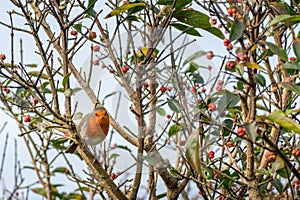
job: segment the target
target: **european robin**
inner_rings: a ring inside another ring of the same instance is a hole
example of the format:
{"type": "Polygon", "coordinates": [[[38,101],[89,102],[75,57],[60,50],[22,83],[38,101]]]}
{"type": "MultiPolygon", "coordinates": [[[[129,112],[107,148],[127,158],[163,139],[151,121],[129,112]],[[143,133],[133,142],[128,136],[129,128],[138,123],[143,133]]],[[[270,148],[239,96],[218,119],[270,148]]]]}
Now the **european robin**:
{"type": "MultiPolygon", "coordinates": [[[[81,138],[83,139],[85,143],[89,145],[94,146],[98,144],[104,140],[108,133],[109,129],[109,116],[105,108],[100,106],[99,106],[94,109],[94,111],[84,116],[84,117],[78,125],[77,130],[80,134],[81,138]]],[[[73,153],[75,152],[78,145],[74,140],[65,151],[65,153],[73,153]]]]}

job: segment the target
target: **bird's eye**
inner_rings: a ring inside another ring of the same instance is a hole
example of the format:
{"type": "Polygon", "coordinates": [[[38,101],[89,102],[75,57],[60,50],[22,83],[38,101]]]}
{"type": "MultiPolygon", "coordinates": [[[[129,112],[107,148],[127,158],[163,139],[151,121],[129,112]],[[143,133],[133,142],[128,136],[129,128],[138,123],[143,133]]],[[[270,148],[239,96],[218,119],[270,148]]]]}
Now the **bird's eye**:
{"type": "Polygon", "coordinates": [[[96,111],[95,116],[98,116],[97,112],[96,111]]]}

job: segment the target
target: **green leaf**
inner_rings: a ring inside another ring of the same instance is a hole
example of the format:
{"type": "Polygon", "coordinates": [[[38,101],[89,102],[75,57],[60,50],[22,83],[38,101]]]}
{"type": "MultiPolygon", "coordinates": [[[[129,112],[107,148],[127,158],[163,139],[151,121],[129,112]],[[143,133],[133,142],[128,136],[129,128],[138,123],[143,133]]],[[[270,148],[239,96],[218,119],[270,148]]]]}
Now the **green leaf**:
{"type": "Polygon", "coordinates": [[[168,99],[167,103],[168,103],[169,108],[173,111],[177,113],[181,112],[181,106],[179,102],[177,100],[173,99],[168,99]]]}
{"type": "Polygon", "coordinates": [[[297,62],[293,62],[295,61],[291,62],[287,62],[283,64],[285,65],[283,65],[285,69],[291,69],[300,70],[300,64],[297,62]]]}
{"type": "Polygon", "coordinates": [[[279,179],[275,179],[271,181],[272,184],[276,189],[279,193],[281,195],[283,192],[283,185],[279,179]]]}
{"type": "Polygon", "coordinates": [[[65,175],[67,168],[65,167],[59,167],[55,168],[52,172],[53,173],[57,173],[55,172],[60,173],[64,173],[65,175]]]}
{"type": "Polygon", "coordinates": [[[166,116],[166,112],[163,108],[159,107],[157,107],[156,110],[157,113],[162,116],[166,116]]]}
{"type": "Polygon", "coordinates": [[[183,24],[179,23],[171,23],[170,25],[179,30],[183,32],[185,32],[190,35],[201,37],[200,33],[195,29],[193,27],[187,26],[183,24]]]}
{"type": "Polygon", "coordinates": [[[110,160],[113,159],[114,159],[120,156],[119,154],[115,153],[114,153],[110,155],[110,160]]]}
{"type": "Polygon", "coordinates": [[[225,37],[222,31],[219,29],[215,27],[210,27],[212,28],[203,28],[203,29],[212,34],[221,39],[224,39],[225,37]]]}
{"type": "Polygon", "coordinates": [[[191,134],[190,134],[186,142],[186,157],[191,166],[199,173],[201,172],[200,162],[199,157],[200,159],[199,138],[199,132],[195,131],[191,134]]]}
{"type": "Polygon", "coordinates": [[[74,29],[76,29],[76,30],[81,32],[82,27],[82,23],[79,23],[74,25],[74,29]]]}
{"type": "Polygon", "coordinates": [[[270,175],[269,171],[264,168],[260,169],[255,170],[255,172],[259,174],[264,175],[270,176],[270,175]]]}
{"type": "Polygon", "coordinates": [[[266,85],[266,81],[264,77],[265,76],[263,76],[260,74],[254,74],[253,77],[256,82],[260,85],[264,87],[266,85]]]}
{"type": "Polygon", "coordinates": [[[230,38],[230,41],[233,41],[239,39],[242,35],[245,28],[245,25],[243,21],[234,21],[233,25],[232,25],[229,38],[230,38]]]}
{"type": "Polygon", "coordinates": [[[73,94],[73,90],[69,88],[64,90],[64,95],[67,97],[71,97],[73,94]]]}
{"type": "Polygon", "coordinates": [[[115,9],[108,14],[105,18],[109,18],[113,16],[117,15],[130,9],[137,7],[144,7],[144,9],[147,5],[144,3],[129,3],[125,4],[115,9]]]}
{"type": "Polygon", "coordinates": [[[225,110],[233,107],[240,101],[239,97],[231,93],[227,92],[220,98],[220,99],[218,103],[218,109],[219,113],[221,113],[225,111],[225,110]]]}
{"type": "Polygon", "coordinates": [[[188,63],[205,55],[206,55],[207,52],[205,51],[197,51],[190,56],[183,62],[183,66],[184,66],[188,63]]]}
{"type": "Polygon", "coordinates": [[[281,85],[285,88],[291,91],[296,92],[299,96],[300,94],[300,86],[298,86],[298,85],[287,82],[281,82],[281,85]]]}
{"type": "Polygon", "coordinates": [[[92,17],[96,17],[97,14],[94,9],[95,3],[97,0],[89,0],[88,3],[89,10],[88,8],[88,11],[87,9],[85,13],[90,16],[92,17]]]}
{"type": "Polygon", "coordinates": [[[118,93],[120,94],[120,93],[115,91],[113,92],[108,94],[104,97],[102,101],[104,105],[104,101],[108,98],[118,93]]]}
{"type": "Polygon", "coordinates": [[[300,20],[300,16],[298,15],[294,16],[290,15],[280,15],[278,16],[277,16],[271,21],[270,26],[272,26],[278,23],[283,22],[299,22],[300,20]]]}
{"type": "Polygon", "coordinates": [[[175,124],[171,126],[168,133],[169,138],[170,138],[178,133],[180,129],[178,125],[176,124],[175,124]]]}
{"type": "Polygon", "coordinates": [[[77,120],[82,119],[83,113],[81,112],[77,112],[72,118],[72,120],[77,120]]]}
{"type": "Polygon", "coordinates": [[[297,39],[293,41],[293,49],[296,56],[299,61],[300,59],[300,39],[297,39]]]}
{"type": "Polygon", "coordinates": [[[68,73],[63,79],[62,83],[63,87],[66,87],[66,85],[68,81],[71,74],[72,73],[68,73]]]}
{"type": "Polygon", "coordinates": [[[36,68],[38,65],[36,64],[25,64],[26,67],[36,68]]]}
{"type": "Polygon", "coordinates": [[[174,16],[177,20],[185,24],[191,25],[192,27],[199,28],[211,28],[211,23],[210,25],[209,20],[210,18],[206,15],[198,11],[194,10],[182,10],[182,11],[175,13],[174,16]]]}
{"type": "Polygon", "coordinates": [[[287,62],[288,62],[288,58],[286,52],[286,51],[274,44],[269,42],[265,42],[265,44],[269,47],[272,52],[276,54],[283,60],[287,62]]]}
{"type": "Polygon", "coordinates": [[[48,76],[46,74],[42,73],[39,71],[31,71],[27,73],[29,74],[28,75],[35,77],[38,77],[42,79],[48,79],[48,76]]]}
{"type": "MultiPolygon", "coordinates": [[[[176,10],[180,10],[189,4],[193,3],[192,2],[192,0],[179,0],[179,1],[177,0],[174,7],[176,10]]],[[[172,5],[174,1],[175,0],[158,0],[157,3],[159,5],[172,5]]]]}
{"type": "Polygon", "coordinates": [[[192,73],[198,70],[199,68],[199,67],[196,63],[192,62],[191,62],[189,66],[184,72],[185,74],[188,73],[192,73]]]}
{"type": "Polygon", "coordinates": [[[200,74],[196,73],[193,73],[189,76],[191,76],[191,80],[195,83],[204,83],[204,79],[203,78],[200,74]]]}
{"type": "Polygon", "coordinates": [[[278,174],[283,178],[288,178],[291,173],[291,170],[288,168],[284,168],[286,167],[282,168],[278,170],[277,169],[277,174],[278,174]]]}
{"type": "Polygon", "coordinates": [[[296,133],[300,134],[300,125],[298,123],[291,119],[285,116],[284,112],[280,110],[277,110],[269,114],[269,116],[266,116],[266,118],[278,124],[285,129],[290,132],[293,131],[296,133]]]}
{"type": "Polygon", "coordinates": [[[263,51],[263,53],[258,56],[258,60],[260,60],[268,56],[272,56],[275,54],[269,49],[267,49],[263,51]]]}
{"type": "Polygon", "coordinates": [[[158,195],[157,194],[157,199],[159,199],[163,198],[167,196],[167,193],[163,193],[158,195]]]}

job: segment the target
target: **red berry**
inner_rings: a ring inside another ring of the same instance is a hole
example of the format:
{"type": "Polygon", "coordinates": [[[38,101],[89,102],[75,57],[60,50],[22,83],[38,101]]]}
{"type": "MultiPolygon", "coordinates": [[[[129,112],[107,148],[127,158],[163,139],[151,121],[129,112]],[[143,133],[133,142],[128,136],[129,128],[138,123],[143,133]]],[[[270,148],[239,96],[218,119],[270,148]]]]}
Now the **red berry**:
{"type": "Polygon", "coordinates": [[[114,73],[115,72],[114,69],[110,68],[109,71],[110,73],[114,73]]]}
{"type": "Polygon", "coordinates": [[[101,67],[102,67],[102,69],[106,68],[106,65],[103,63],[101,67]]]}
{"type": "Polygon", "coordinates": [[[231,44],[231,41],[228,39],[226,38],[223,40],[224,46],[229,46],[227,45],[231,44]]]}
{"type": "Polygon", "coordinates": [[[192,92],[197,92],[197,90],[194,86],[192,89],[192,92]]]}
{"type": "Polygon", "coordinates": [[[180,140],[178,143],[179,146],[184,146],[186,143],[186,141],[184,140],[180,140]]]}
{"type": "Polygon", "coordinates": [[[231,147],[233,146],[233,142],[229,141],[226,143],[226,146],[230,148],[231,147]]]}
{"type": "Polygon", "coordinates": [[[171,85],[167,87],[168,92],[169,91],[172,91],[173,87],[171,85]]]}
{"type": "Polygon", "coordinates": [[[128,0],[123,0],[123,5],[128,3],[128,0]]]}
{"type": "Polygon", "coordinates": [[[168,113],[166,116],[167,119],[170,119],[171,117],[170,113],[169,115],[168,113]]]}
{"type": "Polygon", "coordinates": [[[214,178],[217,179],[218,177],[218,173],[216,171],[214,174],[214,178]]]}
{"type": "Polygon", "coordinates": [[[221,29],[222,28],[222,24],[218,24],[218,28],[221,29]]]}
{"type": "Polygon", "coordinates": [[[93,63],[93,65],[99,65],[100,64],[100,60],[96,59],[98,60],[94,60],[93,63]]]}
{"type": "Polygon", "coordinates": [[[209,64],[207,67],[208,70],[211,70],[212,68],[211,64],[210,66],[209,64]]]}
{"type": "Polygon", "coordinates": [[[294,57],[290,57],[290,59],[289,57],[290,61],[295,61],[297,59],[294,57]]]}
{"type": "Polygon", "coordinates": [[[294,182],[294,184],[299,185],[300,183],[299,179],[296,179],[294,182]]]}
{"type": "Polygon", "coordinates": [[[208,153],[208,157],[211,159],[215,158],[214,157],[214,151],[211,151],[208,153]]]}
{"type": "Polygon", "coordinates": [[[207,60],[208,59],[212,59],[214,56],[214,55],[213,51],[208,51],[206,55],[207,60]]]}
{"type": "Polygon", "coordinates": [[[148,82],[145,82],[143,85],[144,89],[147,89],[149,86],[148,82]]]}
{"type": "Polygon", "coordinates": [[[216,111],[217,108],[215,104],[214,103],[210,103],[208,106],[208,110],[211,111],[216,111]]]}
{"type": "Polygon", "coordinates": [[[2,61],[6,59],[6,55],[4,54],[0,54],[0,60],[2,60],[2,61]]]}
{"type": "Polygon", "coordinates": [[[70,173],[69,169],[66,169],[65,172],[65,174],[69,175],[70,173]]]}
{"type": "Polygon", "coordinates": [[[222,90],[222,85],[217,85],[216,88],[216,92],[221,92],[222,90]]]}
{"type": "Polygon", "coordinates": [[[201,90],[202,93],[205,93],[206,91],[205,87],[204,89],[203,87],[201,90]]]}
{"type": "Polygon", "coordinates": [[[211,25],[215,25],[217,23],[217,19],[211,17],[209,21],[209,22],[211,25]]]}
{"type": "Polygon", "coordinates": [[[243,127],[239,127],[237,133],[238,131],[238,136],[240,137],[244,136],[246,132],[245,133],[245,129],[243,127]]]}
{"type": "Polygon", "coordinates": [[[276,157],[274,153],[272,152],[266,151],[265,155],[269,163],[270,162],[274,162],[276,159],[276,157]]]}
{"type": "Polygon", "coordinates": [[[129,66],[126,65],[122,67],[122,71],[123,73],[127,73],[128,69],[129,71],[129,66]]]}
{"type": "Polygon", "coordinates": [[[232,50],[233,48],[233,46],[231,42],[227,47],[227,50],[232,50]]]}
{"type": "Polygon", "coordinates": [[[111,146],[114,148],[118,147],[117,146],[117,144],[115,143],[111,146]]]}
{"type": "Polygon", "coordinates": [[[171,143],[170,139],[169,141],[168,139],[166,142],[167,145],[170,145],[171,143]]]}
{"type": "Polygon", "coordinates": [[[300,150],[297,148],[292,151],[292,155],[296,156],[294,157],[299,157],[300,155],[300,150]]]}
{"type": "Polygon", "coordinates": [[[195,87],[198,88],[199,87],[199,83],[195,83],[195,87]]]}
{"type": "Polygon", "coordinates": [[[10,89],[6,88],[8,87],[3,86],[2,89],[6,94],[9,94],[10,93],[10,89]]]}
{"type": "Polygon", "coordinates": [[[235,65],[236,64],[232,61],[228,61],[226,65],[226,68],[230,70],[234,69],[235,65]]]}
{"type": "Polygon", "coordinates": [[[38,99],[36,98],[33,99],[33,103],[34,105],[38,104],[38,99]]]}
{"type": "Polygon", "coordinates": [[[228,8],[227,11],[230,16],[234,15],[233,14],[233,12],[232,8],[228,8]]]}
{"type": "Polygon", "coordinates": [[[77,35],[77,31],[76,30],[72,30],[70,33],[71,35],[76,36],[77,35]]]}
{"type": "Polygon", "coordinates": [[[232,11],[233,15],[237,13],[237,12],[236,8],[232,8],[232,11]]]}
{"type": "Polygon", "coordinates": [[[23,120],[25,122],[30,122],[31,120],[31,116],[30,115],[26,115],[23,120]]]}
{"type": "Polygon", "coordinates": [[[95,45],[94,47],[93,45],[93,50],[94,52],[98,52],[100,50],[100,46],[99,45],[95,45]]]}
{"type": "Polygon", "coordinates": [[[110,176],[113,180],[117,178],[117,175],[115,173],[111,173],[110,176]]]}
{"type": "Polygon", "coordinates": [[[166,90],[166,87],[162,86],[161,85],[160,90],[162,94],[166,92],[167,88],[166,90]]]}
{"type": "Polygon", "coordinates": [[[189,7],[185,9],[189,10],[193,10],[193,8],[191,7],[189,7]]]}

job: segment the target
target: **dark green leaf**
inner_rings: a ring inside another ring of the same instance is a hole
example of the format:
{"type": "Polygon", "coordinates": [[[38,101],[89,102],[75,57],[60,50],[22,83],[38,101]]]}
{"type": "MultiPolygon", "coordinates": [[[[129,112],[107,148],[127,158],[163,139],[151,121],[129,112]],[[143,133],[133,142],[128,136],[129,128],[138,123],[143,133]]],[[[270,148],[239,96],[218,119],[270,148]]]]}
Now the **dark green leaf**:
{"type": "Polygon", "coordinates": [[[296,92],[299,96],[300,94],[300,86],[297,85],[292,83],[286,82],[281,82],[282,86],[287,89],[291,91],[296,92]]]}
{"type": "Polygon", "coordinates": [[[199,144],[199,132],[195,131],[191,134],[190,134],[186,142],[186,157],[191,166],[199,173],[201,172],[200,161],[199,157],[200,153],[199,144]]]}
{"type": "Polygon", "coordinates": [[[159,107],[157,107],[156,110],[157,113],[162,116],[166,116],[166,112],[163,108],[159,107]]]}
{"type": "Polygon", "coordinates": [[[180,129],[178,125],[175,124],[171,126],[168,133],[169,138],[170,138],[178,133],[180,129]]]}
{"type": "Polygon", "coordinates": [[[141,7],[145,8],[147,5],[144,3],[128,3],[126,4],[125,4],[115,9],[108,14],[105,18],[109,18],[111,17],[119,14],[135,7],[141,7]]]}
{"type": "Polygon", "coordinates": [[[173,99],[168,99],[167,103],[168,103],[169,108],[173,111],[177,113],[181,112],[181,106],[179,102],[177,100],[173,99]]]}
{"type": "Polygon", "coordinates": [[[184,72],[185,74],[188,73],[192,73],[198,70],[199,68],[199,67],[196,63],[192,62],[191,62],[189,66],[184,72]]]}
{"type": "Polygon", "coordinates": [[[188,26],[178,23],[174,23],[170,24],[170,25],[177,29],[186,33],[190,35],[197,36],[201,37],[200,33],[195,29],[192,27],[188,26]]]}
{"type": "Polygon", "coordinates": [[[52,172],[53,173],[57,173],[55,172],[60,173],[64,173],[65,175],[67,168],[65,167],[59,167],[55,168],[52,172]]]}
{"type": "Polygon", "coordinates": [[[71,74],[72,73],[68,73],[63,79],[62,84],[65,89],[67,83],[68,83],[69,78],[71,74]]]}
{"type": "Polygon", "coordinates": [[[80,23],[76,24],[75,23],[74,27],[77,31],[81,32],[82,26],[82,24],[80,23]]]}
{"type": "Polygon", "coordinates": [[[272,184],[276,189],[279,193],[281,195],[283,192],[283,186],[280,180],[279,179],[275,179],[271,181],[272,184]]]}
{"type": "Polygon", "coordinates": [[[265,42],[265,44],[269,47],[272,52],[276,54],[283,60],[287,62],[288,62],[288,58],[286,52],[286,51],[274,44],[269,42],[265,42]]]}
{"type": "Polygon", "coordinates": [[[277,169],[277,174],[278,174],[283,178],[288,178],[291,173],[291,170],[288,168],[284,168],[286,167],[282,168],[278,170],[277,169]]]}
{"type": "Polygon", "coordinates": [[[94,9],[95,3],[97,0],[89,0],[88,2],[88,6],[89,10],[88,8],[85,13],[90,16],[92,17],[96,17],[96,13],[94,9]]]}
{"type": "MultiPolygon", "coordinates": [[[[174,7],[177,11],[180,10],[189,4],[193,3],[192,2],[192,0],[177,0],[174,7]]],[[[175,0],[158,0],[157,3],[159,5],[172,5],[174,1],[175,0]]]]}
{"type": "Polygon", "coordinates": [[[167,193],[163,193],[158,195],[157,194],[157,199],[159,199],[163,198],[167,196],[167,193]]]}
{"type": "Polygon", "coordinates": [[[204,80],[200,74],[192,73],[194,74],[189,75],[191,76],[191,80],[195,83],[204,83],[204,80]]]}
{"type": "Polygon", "coordinates": [[[230,35],[230,41],[233,41],[239,39],[242,35],[245,28],[245,25],[243,21],[239,22],[241,21],[234,21],[234,22],[231,28],[230,35]]]}
{"type": "Polygon", "coordinates": [[[209,20],[210,18],[206,15],[198,11],[194,10],[182,10],[182,11],[175,13],[174,17],[179,21],[185,24],[187,24],[193,27],[198,28],[211,28],[211,23],[210,25],[209,20]]]}
{"type": "Polygon", "coordinates": [[[266,85],[266,81],[264,77],[265,76],[263,76],[260,74],[254,74],[253,77],[256,82],[260,85],[264,87],[266,85]]]}
{"type": "Polygon", "coordinates": [[[263,53],[259,55],[258,60],[260,60],[268,56],[272,56],[275,54],[269,49],[265,49],[267,50],[263,51],[263,53]]]}

